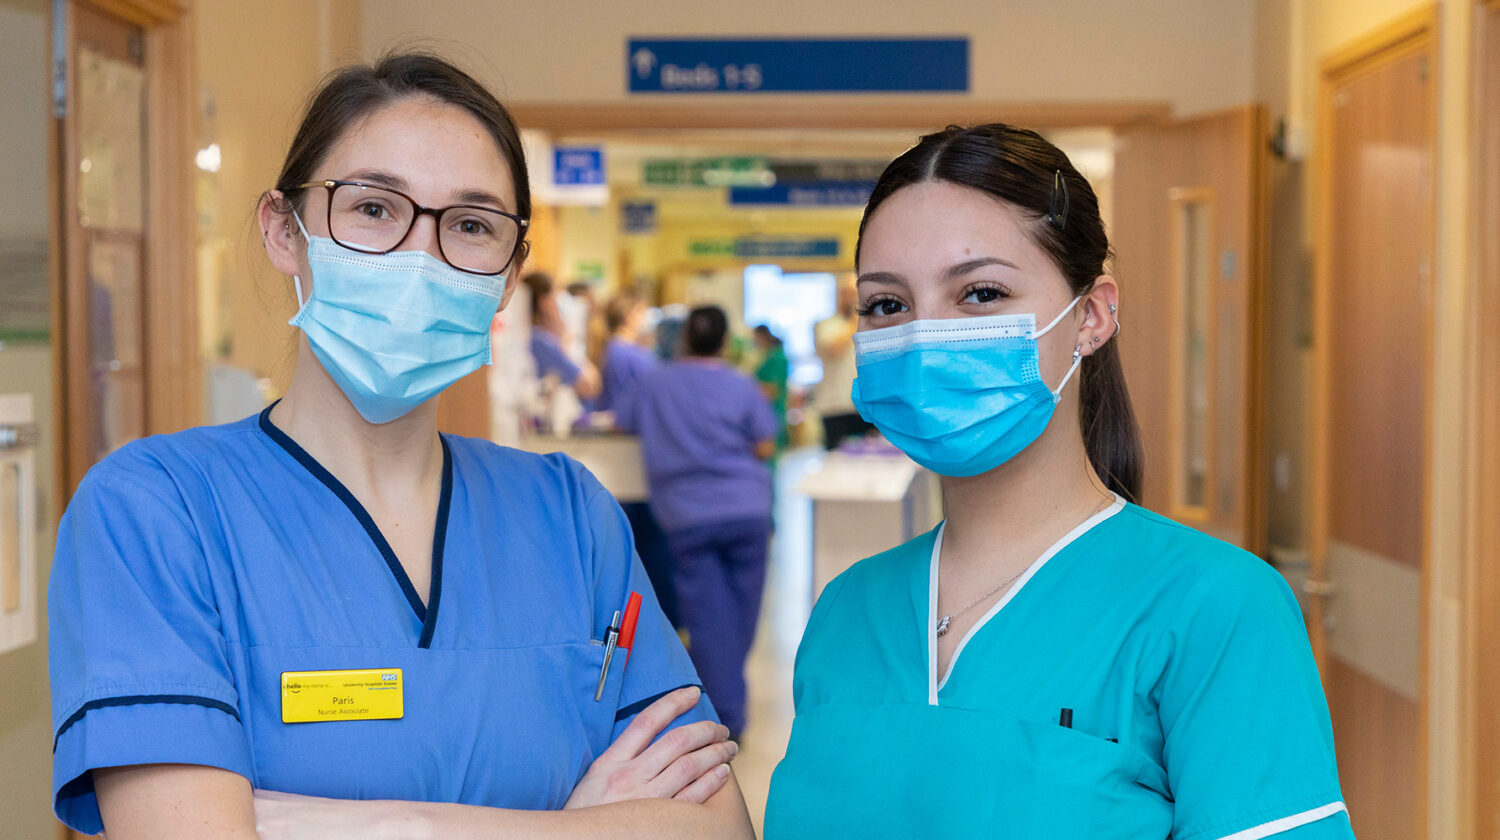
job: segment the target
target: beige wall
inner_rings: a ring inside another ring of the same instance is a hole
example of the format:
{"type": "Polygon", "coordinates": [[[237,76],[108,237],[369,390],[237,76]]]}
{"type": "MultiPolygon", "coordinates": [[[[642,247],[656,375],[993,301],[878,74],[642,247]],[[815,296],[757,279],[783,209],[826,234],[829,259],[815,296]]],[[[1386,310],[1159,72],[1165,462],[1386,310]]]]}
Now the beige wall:
{"type": "Polygon", "coordinates": [[[358,0],[268,0],[253,5],[227,0],[199,0],[196,4],[198,67],[205,100],[213,103],[212,119],[206,119],[204,143],[218,142],[223,162],[216,176],[204,176],[200,188],[200,232],[205,344],[210,351],[228,342],[230,362],[259,376],[272,377],[278,394],[289,378],[293,355],[293,330],[285,323],[295,311],[294,295],[285,279],[271,271],[263,256],[254,211],[258,196],[273,185],[304,104],[322,75],[335,66],[361,58],[356,36],[360,18],[358,0]]]}
{"type": "Polygon", "coordinates": [[[708,3],[697,0],[653,0],[649,3],[604,3],[582,0],[531,3],[455,0],[413,3],[402,0],[363,0],[363,45],[371,53],[421,37],[470,61],[506,99],[519,102],[626,101],[625,52],[627,37],[678,36],[731,37],[770,35],[848,37],[875,35],[968,35],[971,39],[972,97],[984,100],[1168,100],[1184,114],[1239,104],[1250,99],[1253,0],[1160,0],[1150,3],[1095,2],[1091,0],[930,0],[916,5],[908,0],[779,0],[756,4],[708,3]]]}
{"type": "MultiPolygon", "coordinates": [[[[0,115],[0,194],[7,197],[0,207],[0,240],[45,240],[50,230],[47,194],[49,95],[46,46],[50,41],[45,0],[0,0],[0,115]]],[[[40,641],[0,655],[0,836],[10,840],[52,840],[56,831],[50,808],[51,738],[52,731],[45,645],[40,641]]],[[[56,442],[52,410],[52,357],[49,343],[9,343],[0,350],[0,393],[31,393],[42,438],[36,454],[39,508],[36,548],[39,567],[37,598],[44,599],[46,574],[52,553],[58,511],[54,503],[53,448],[56,442]]],[[[40,639],[46,636],[45,615],[38,615],[40,639]]],[[[36,282],[47,283],[43,272],[36,282]]]]}

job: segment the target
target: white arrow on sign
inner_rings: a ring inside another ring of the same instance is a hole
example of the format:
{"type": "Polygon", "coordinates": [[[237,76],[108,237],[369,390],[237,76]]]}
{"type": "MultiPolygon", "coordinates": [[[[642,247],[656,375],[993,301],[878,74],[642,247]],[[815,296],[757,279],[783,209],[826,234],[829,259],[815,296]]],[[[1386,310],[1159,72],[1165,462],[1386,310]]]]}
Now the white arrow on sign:
{"type": "Polygon", "coordinates": [[[635,66],[637,74],[642,78],[648,78],[653,70],[657,60],[654,54],[649,50],[645,48],[640,48],[632,55],[632,60],[635,66]]]}

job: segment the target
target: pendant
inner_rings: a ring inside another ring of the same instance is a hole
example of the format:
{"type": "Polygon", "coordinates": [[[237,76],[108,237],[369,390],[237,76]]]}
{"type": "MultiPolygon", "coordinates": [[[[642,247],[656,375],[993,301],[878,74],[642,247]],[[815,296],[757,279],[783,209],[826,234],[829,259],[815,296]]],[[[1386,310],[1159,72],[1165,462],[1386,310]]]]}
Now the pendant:
{"type": "Polygon", "coordinates": [[[936,635],[940,637],[948,633],[951,616],[943,616],[937,624],[936,635]]]}

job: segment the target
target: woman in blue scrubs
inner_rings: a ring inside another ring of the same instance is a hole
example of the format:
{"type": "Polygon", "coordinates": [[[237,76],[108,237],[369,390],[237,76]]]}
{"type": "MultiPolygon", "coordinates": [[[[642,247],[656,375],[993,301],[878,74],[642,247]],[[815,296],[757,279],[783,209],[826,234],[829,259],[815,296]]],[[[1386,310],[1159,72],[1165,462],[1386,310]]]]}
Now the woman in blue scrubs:
{"type": "Polygon", "coordinates": [[[930,134],[886,168],[864,212],[857,255],[860,310],[854,399],[862,415],[912,458],[942,476],[947,518],[935,531],[859,563],[829,584],[816,603],[798,654],[794,684],[796,715],[788,751],[773,777],[766,821],[767,839],[827,837],[1170,838],[1177,840],[1345,840],[1353,836],[1341,795],[1327,710],[1298,606],[1279,574],[1258,558],[1130,504],[1141,488],[1141,450],[1116,348],[1121,291],[1104,269],[1110,251],[1093,191],[1061,152],[1033,132],[988,124],[930,134]]]}
{"type": "Polygon", "coordinates": [[[437,58],[408,53],[337,73],[312,100],[276,183],[257,210],[267,256],[297,294],[298,364],[284,400],[244,422],[139,440],[92,468],[63,517],[50,585],[55,809],[76,830],[124,838],[750,836],[748,818],[726,763],[734,752],[632,551],[629,528],[614,499],[578,463],[438,433],[436,395],[490,359],[490,322],[509,297],[525,255],[530,199],[519,133],[504,108],[475,80],[437,58]]]}

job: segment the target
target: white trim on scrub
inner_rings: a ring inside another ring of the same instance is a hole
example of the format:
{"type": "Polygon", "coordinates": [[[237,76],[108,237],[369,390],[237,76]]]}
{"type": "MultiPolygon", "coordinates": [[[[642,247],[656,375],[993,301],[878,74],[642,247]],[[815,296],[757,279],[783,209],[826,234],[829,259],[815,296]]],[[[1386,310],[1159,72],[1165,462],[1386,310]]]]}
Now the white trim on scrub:
{"type": "Polygon", "coordinates": [[[939,562],[946,522],[940,525],[931,555],[929,581],[929,607],[926,628],[928,655],[927,671],[928,679],[928,704],[934,706],[939,705],[938,694],[950,677],[959,658],[971,638],[1008,604],[1050,559],[1084,534],[1123,509],[1126,503],[1117,493],[1114,502],[1107,508],[1089,517],[1056,542],[1031,564],[994,606],[969,629],[955,650],[941,681],[937,677],[937,598],[939,582],[939,562]]]}
{"type": "Polygon", "coordinates": [[[1347,810],[1344,802],[1339,801],[1266,823],[1220,838],[1220,840],[1258,840],[1303,826],[1347,810]]]}

